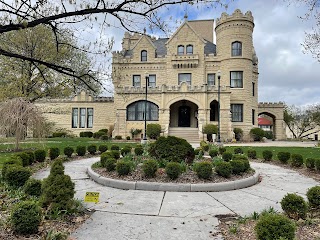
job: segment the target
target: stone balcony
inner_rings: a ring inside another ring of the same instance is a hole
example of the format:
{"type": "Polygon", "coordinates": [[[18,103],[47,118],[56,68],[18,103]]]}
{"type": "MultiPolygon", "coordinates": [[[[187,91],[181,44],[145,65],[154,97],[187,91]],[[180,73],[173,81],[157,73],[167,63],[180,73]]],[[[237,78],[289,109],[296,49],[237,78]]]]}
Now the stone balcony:
{"type": "Polygon", "coordinates": [[[199,64],[199,55],[197,54],[187,54],[183,55],[172,55],[171,58],[171,62],[174,68],[194,68],[198,66],[199,64]]]}

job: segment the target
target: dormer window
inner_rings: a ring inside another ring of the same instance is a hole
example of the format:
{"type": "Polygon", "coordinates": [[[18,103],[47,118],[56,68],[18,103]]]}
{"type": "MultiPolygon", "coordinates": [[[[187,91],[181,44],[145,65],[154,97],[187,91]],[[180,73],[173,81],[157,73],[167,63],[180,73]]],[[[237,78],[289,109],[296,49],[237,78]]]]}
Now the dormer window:
{"type": "Polygon", "coordinates": [[[141,53],[141,60],[142,62],[146,62],[147,60],[147,51],[146,50],[142,50],[141,53]]]}
{"type": "Polygon", "coordinates": [[[179,45],[177,51],[178,49],[177,54],[180,55],[184,55],[184,46],[183,45],[179,45]]]}
{"type": "Polygon", "coordinates": [[[186,53],[189,54],[193,54],[193,45],[187,45],[186,49],[186,53]]]}
{"type": "Polygon", "coordinates": [[[232,44],[232,56],[242,56],[242,43],[238,41],[234,42],[232,44]]]}

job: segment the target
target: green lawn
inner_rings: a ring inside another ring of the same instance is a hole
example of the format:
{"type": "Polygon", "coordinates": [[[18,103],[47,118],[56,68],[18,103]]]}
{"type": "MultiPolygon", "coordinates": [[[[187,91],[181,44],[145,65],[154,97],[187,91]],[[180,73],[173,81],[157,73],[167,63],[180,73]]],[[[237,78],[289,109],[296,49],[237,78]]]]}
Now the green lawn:
{"type": "MultiPolygon", "coordinates": [[[[68,146],[75,148],[80,145],[85,145],[87,146],[93,144],[98,146],[104,144],[108,145],[109,149],[113,144],[121,146],[128,145],[136,145],[137,143],[128,142],[128,143],[124,142],[120,142],[104,141],[91,138],[50,138],[46,139],[42,139],[40,142],[36,139],[28,139],[20,143],[20,149],[24,150],[37,149],[42,149],[47,150],[53,147],[57,147],[60,149],[60,153],[63,153],[63,149],[68,146]]],[[[10,158],[15,152],[11,152],[15,147],[14,143],[14,139],[10,138],[0,138],[0,169],[4,161],[10,158]]]]}

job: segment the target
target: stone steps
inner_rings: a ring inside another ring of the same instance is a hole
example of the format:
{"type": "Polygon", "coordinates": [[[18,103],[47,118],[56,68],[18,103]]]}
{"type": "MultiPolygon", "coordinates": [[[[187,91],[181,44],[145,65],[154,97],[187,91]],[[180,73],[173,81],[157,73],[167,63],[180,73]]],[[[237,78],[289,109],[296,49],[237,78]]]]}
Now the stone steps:
{"type": "Polygon", "coordinates": [[[197,143],[200,142],[198,132],[198,128],[194,128],[180,127],[176,127],[172,128],[169,128],[169,136],[174,136],[185,139],[189,142],[197,143]]]}

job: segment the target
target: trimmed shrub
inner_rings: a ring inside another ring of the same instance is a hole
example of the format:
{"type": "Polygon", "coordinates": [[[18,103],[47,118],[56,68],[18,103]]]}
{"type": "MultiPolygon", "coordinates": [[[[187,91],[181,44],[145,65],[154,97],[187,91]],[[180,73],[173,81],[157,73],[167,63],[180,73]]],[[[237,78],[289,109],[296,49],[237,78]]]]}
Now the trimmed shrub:
{"type": "Polygon", "coordinates": [[[288,152],[278,152],[277,156],[280,162],[284,163],[285,164],[289,161],[291,154],[288,152]]]}
{"type": "Polygon", "coordinates": [[[205,152],[207,152],[209,149],[209,144],[204,141],[201,141],[200,144],[201,149],[205,152]]]}
{"type": "Polygon", "coordinates": [[[255,227],[255,229],[256,235],[258,240],[275,240],[281,238],[288,240],[292,240],[294,239],[296,227],[293,221],[292,221],[286,217],[280,214],[265,214],[260,217],[255,227]]]}
{"type": "Polygon", "coordinates": [[[38,228],[41,222],[42,216],[41,209],[37,203],[35,202],[29,201],[25,201],[19,203],[15,205],[11,212],[11,216],[10,218],[14,232],[21,234],[33,234],[38,232],[38,228]]]}
{"type": "Polygon", "coordinates": [[[155,143],[150,146],[150,155],[154,157],[158,160],[161,159],[165,159],[169,161],[180,162],[184,161],[187,163],[192,163],[195,157],[194,150],[190,144],[184,139],[175,137],[176,136],[169,136],[167,137],[159,137],[155,142],[155,143]]]}
{"type": "Polygon", "coordinates": [[[3,163],[2,170],[2,179],[6,180],[6,176],[7,168],[11,166],[23,166],[23,164],[21,158],[17,156],[12,156],[12,158],[8,160],[7,160],[3,163]]]}
{"type": "Polygon", "coordinates": [[[273,156],[273,155],[272,151],[268,150],[264,150],[262,153],[264,161],[271,161],[273,156]]]}
{"type": "Polygon", "coordinates": [[[142,155],[144,151],[142,146],[140,145],[141,146],[136,146],[134,150],[134,151],[137,156],[141,156],[142,155]]]}
{"type": "Polygon", "coordinates": [[[260,128],[252,128],[250,131],[250,135],[253,139],[255,141],[261,141],[264,136],[265,133],[263,132],[265,131],[260,128]]]}
{"type": "Polygon", "coordinates": [[[156,173],[158,169],[158,164],[156,160],[148,160],[143,162],[142,169],[146,177],[155,177],[156,173]]]}
{"type": "Polygon", "coordinates": [[[168,163],[167,164],[165,170],[168,177],[173,180],[178,178],[182,172],[180,164],[177,162],[170,162],[168,163]]]}
{"type": "Polygon", "coordinates": [[[121,160],[116,163],[116,170],[118,174],[118,175],[122,176],[124,175],[128,175],[131,171],[131,165],[130,161],[125,161],[121,160]]]}
{"type": "Polygon", "coordinates": [[[243,154],[244,153],[242,148],[239,147],[234,149],[234,154],[243,154]]]}
{"type": "Polygon", "coordinates": [[[117,135],[113,138],[115,138],[115,140],[122,140],[122,136],[121,135],[117,135]]]}
{"type": "Polygon", "coordinates": [[[234,160],[230,161],[230,162],[232,169],[232,171],[233,173],[238,175],[239,174],[243,173],[244,172],[246,168],[244,164],[244,161],[240,160],[234,160]]]}
{"type": "Polygon", "coordinates": [[[105,166],[107,171],[114,171],[116,167],[117,160],[114,158],[107,158],[105,162],[105,166]]]}
{"type": "Polygon", "coordinates": [[[60,154],[60,149],[58,148],[49,148],[49,158],[52,160],[56,159],[60,154]]]}
{"type": "Polygon", "coordinates": [[[213,158],[217,156],[218,156],[218,150],[214,149],[213,149],[209,151],[209,154],[211,158],[213,158]]]}
{"type": "Polygon", "coordinates": [[[232,167],[230,163],[228,162],[218,162],[215,167],[215,170],[218,175],[223,177],[228,178],[231,176],[232,172],[232,167]]]}
{"type": "Polygon", "coordinates": [[[236,154],[232,156],[232,160],[248,160],[248,157],[244,155],[242,155],[236,154]]]}
{"type": "Polygon", "coordinates": [[[79,136],[82,137],[86,137],[90,138],[93,137],[93,132],[89,131],[83,131],[85,132],[80,132],[79,136]]]}
{"type": "Polygon", "coordinates": [[[94,155],[95,154],[97,150],[97,146],[95,145],[89,145],[87,148],[88,152],[92,155],[94,155]]]}
{"type": "Polygon", "coordinates": [[[76,148],[76,152],[78,156],[84,156],[86,153],[86,146],[77,146],[76,148]]]}
{"type": "Polygon", "coordinates": [[[109,136],[107,135],[103,135],[99,138],[104,141],[105,141],[109,140],[109,136]]]}
{"type": "Polygon", "coordinates": [[[100,132],[101,132],[107,135],[109,131],[108,129],[101,129],[97,131],[100,132]]]}
{"type": "Polygon", "coordinates": [[[103,153],[107,151],[108,150],[108,146],[106,145],[100,145],[98,148],[98,151],[99,149],[100,153],[103,153]]]}
{"type": "Polygon", "coordinates": [[[225,151],[226,153],[226,148],[224,147],[219,147],[218,150],[220,155],[222,155],[225,151]]]}
{"type": "Polygon", "coordinates": [[[148,124],[147,127],[146,133],[149,138],[152,139],[158,139],[156,138],[160,137],[161,129],[161,125],[159,124],[148,124]]]}
{"type": "Polygon", "coordinates": [[[308,169],[314,169],[315,167],[315,159],[313,158],[308,158],[305,160],[305,164],[308,169]]]}
{"type": "Polygon", "coordinates": [[[115,150],[119,151],[120,149],[121,148],[117,145],[111,145],[111,149],[110,147],[111,150],[115,150]]]}
{"type": "Polygon", "coordinates": [[[115,159],[119,159],[120,157],[120,152],[117,150],[111,150],[111,152],[112,154],[115,159]]]}
{"type": "Polygon", "coordinates": [[[103,135],[107,134],[106,133],[99,131],[98,132],[94,132],[93,134],[93,138],[98,139],[103,135]]]}
{"type": "Polygon", "coordinates": [[[320,157],[319,159],[315,159],[315,169],[319,171],[320,171],[320,157]]]}
{"type": "Polygon", "coordinates": [[[320,209],[320,186],[315,186],[309,189],[308,190],[306,195],[307,195],[308,200],[311,207],[314,208],[320,209]]]}
{"type": "Polygon", "coordinates": [[[21,158],[22,162],[22,164],[25,168],[25,166],[29,166],[31,164],[29,155],[25,152],[22,152],[15,155],[20,158],[21,158]]]}
{"type": "Polygon", "coordinates": [[[212,166],[211,162],[198,162],[197,164],[196,162],[195,170],[197,174],[198,177],[204,179],[209,179],[211,176],[213,172],[212,170],[212,166]]]}
{"type": "Polygon", "coordinates": [[[111,158],[115,158],[114,157],[111,151],[107,151],[107,152],[102,153],[100,157],[100,162],[102,167],[106,167],[106,163],[107,159],[111,158]]]}
{"type": "Polygon", "coordinates": [[[251,159],[256,159],[257,157],[257,155],[256,150],[250,149],[248,151],[248,157],[251,159]]]}
{"type": "Polygon", "coordinates": [[[29,165],[33,164],[33,163],[35,160],[35,156],[33,151],[25,151],[25,152],[29,157],[29,165]]]}
{"type": "Polygon", "coordinates": [[[199,155],[200,151],[202,151],[202,149],[198,148],[194,149],[194,151],[195,155],[199,155]]]}
{"type": "Polygon", "coordinates": [[[16,187],[20,187],[24,185],[31,175],[31,171],[28,169],[24,167],[16,165],[9,165],[6,170],[5,179],[7,183],[11,186],[16,187]]]}
{"type": "Polygon", "coordinates": [[[49,174],[48,178],[44,179],[42,185],[42,194],[40,198],[40,203],[45,207],[50,207],[50,211],[67,210],[72,208],[73,202],[74,192],[75,194],[74,188],[74,184],[71,180],[70,176],[64,174],[64,168],[61,159],[54,161],[49,174]]]}
{"type": "Polygon", "coordinates": [[[64,154],[68,157],[70,158],[72,155],[74,151],[75,150],[71,147],[65,147],[64,150],[64,154]]]}
{"type": "Polygon", "coordinates": [[[126,136],[126,140],[130,140],[131,139],[130,136],[126,136]]]}
{"type": "Polygon", "coordinates": [[[301,154],[292,154],[291,159],[291,165],[294,167],[301,167],[303,164],[303,158],[301,154]]]}
{"type": "Polygon", "coordinates": [[[241,141],[243,137],[243,130],[240,128],[234,128],[233,131],[235,133],[235,137],[236,141],[241,141]]]}
{"type": "Polygon", "coordinates": [[[53,138],[64,137],[68,136],[67,135],[67,132],[53,132],[52,135],[53,138]]]}
{"type": "Polygon", "coordinates": [[[206,134],[207,134],[207,139],[210,143],[212,140],[212,136],[213,134],[217,134],[218,132],[218,127],[216,125],[210,124],[206,124],[203,128],[203,133],[206,134]]]}
{"type": "Polygon", "coordinates": [[[228,152],[224,152],[222,155],[222,159],[227,162],[231,160],[233,155],[233,154],[228,152]]]}
{"type": "Polygon", "coordinates": [[[44,162],[46,157],[46,151],[41,149],[37,149],[39,150],[35,150],[34,153],[35,161],[40,162],[44,162]]]}
{"type": "Polygon", "coordinates": [[[121,155],[124,156],[130,153],[131,153],[131,148],[127,146],[125,146],[125,147],[121,149],[121,155]]]}
{"type": "Polygon", "coordinates": [[[297,220],[301,218],[304,219],[306,216],[308,207],[304,199],[300,196],[296,194],[291,194],[289,193],[282,199],[280,203],[283,210],[290,218],[297,220]]]}
{"type": "Polygon", "coordinates": [[[265,131],[264,133],[264,137],[266,137],[268,139],[274,139],[274,136],[272,131],[265,131]]]}
{"type": "Polygon", "coordinates": [[[24,192],[29,195],[31,196],[35,196],[39,197],[41,194],[41,188],[42,184],[41,180],[38,180],[33,178],[29,178],[24,185],[24,192]]]}

